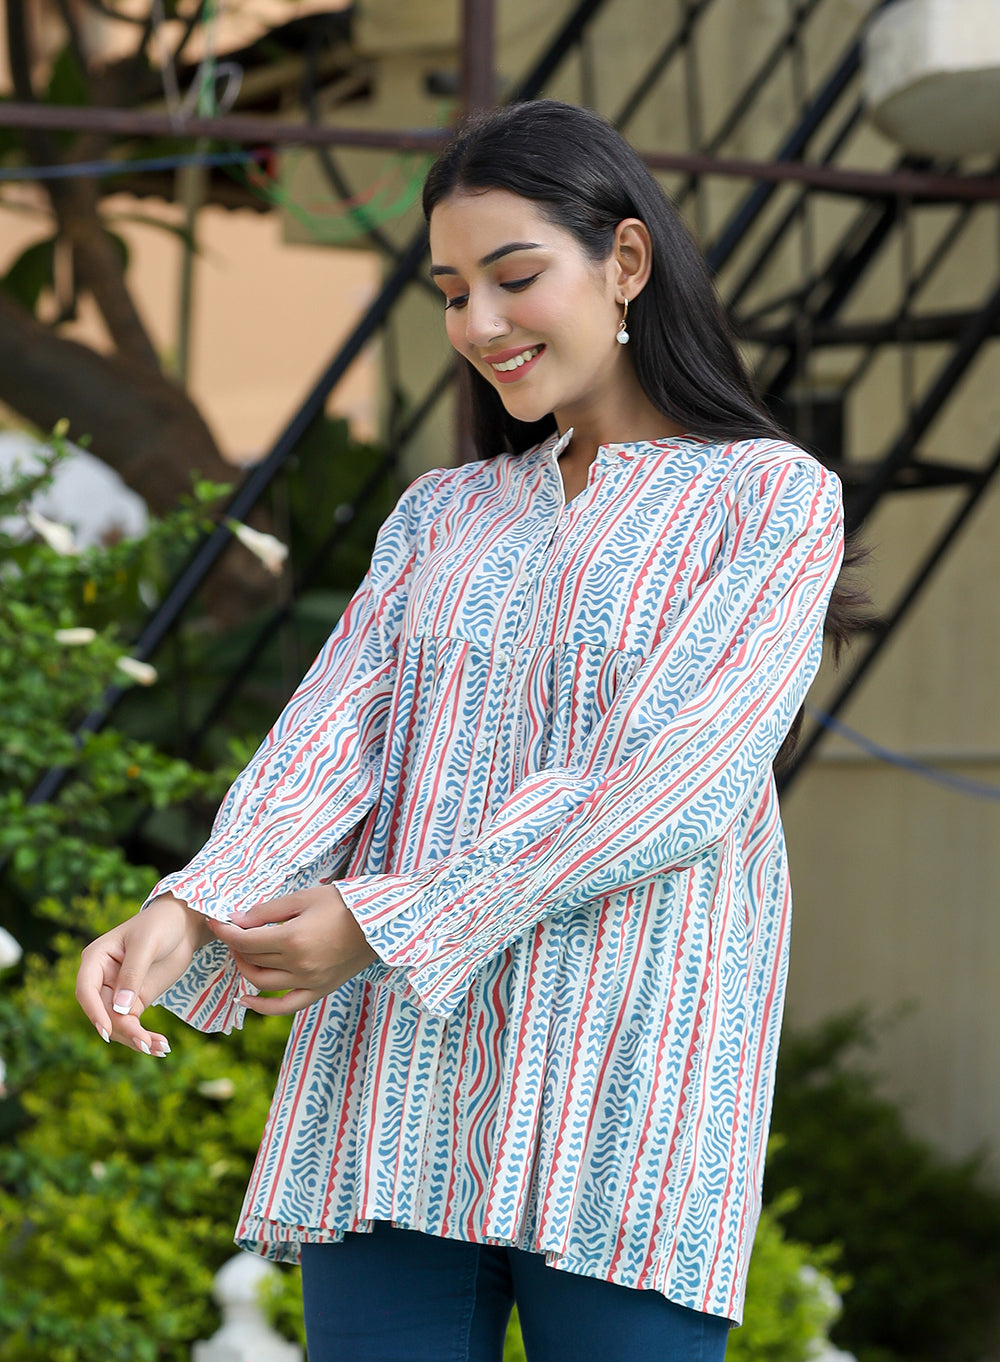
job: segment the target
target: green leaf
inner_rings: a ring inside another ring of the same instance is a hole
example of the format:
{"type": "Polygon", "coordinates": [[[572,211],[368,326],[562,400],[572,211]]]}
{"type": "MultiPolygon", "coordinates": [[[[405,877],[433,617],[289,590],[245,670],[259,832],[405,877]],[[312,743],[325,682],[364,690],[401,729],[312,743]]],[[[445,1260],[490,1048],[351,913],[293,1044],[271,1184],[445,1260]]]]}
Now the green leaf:
{"type": "Polygon", "coordinates": [[[59,53],[53,66],[48,88],[45,95],[46,103],[69,106],[89,105],[90,101],[90,91],[85,72],[81,70],[70,45],[68,43],[59,53]]]}
{"type": "Polygon", "coordinates": [[[55,236],[34,243],[21,252],[0,282],[5,291],[29,311],[34,312],[42,290],[53,285],[55,236]]]}

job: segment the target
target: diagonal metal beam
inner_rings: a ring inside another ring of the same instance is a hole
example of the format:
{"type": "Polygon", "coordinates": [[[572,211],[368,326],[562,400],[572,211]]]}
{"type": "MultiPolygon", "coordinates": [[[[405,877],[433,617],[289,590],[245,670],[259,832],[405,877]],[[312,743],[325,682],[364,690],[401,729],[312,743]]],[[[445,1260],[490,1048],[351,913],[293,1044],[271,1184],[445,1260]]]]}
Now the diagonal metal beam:
{"type": "MultiPolygon", "coordinates": [[[[779,148],[774,159],[779,162],[799,160],[814,134],[855,78],[860,68],[861,51],[860,43],[856,43],[848,51],[809,106],[799,124],[779,148]]],[[[713,272],[718,272],[733,254],[746,232],[750,229],[774,194],[776,187],[775,183],[762,183],[750,192],[706,253],[706,257],[713,272]]]]}
{"type": "Polygon", "coordinates": [[[865,520],[881,497],[893,484],[902,468],[913,461],[917,444],[937,416],[979,352],[982,346],[995,332],[1000,322],[1000,286],[998,286],[981,309],[966,324],[956,345],[909,419],[902,433],[879,461],[874,475],[860,488],[845,499],[848,528],[854,529],[865,520]]]}
{"type": "MultiPolygon", "coordinates": [[[[825,708],[826,715],[835,716],[842,710],[889,640],[897,631],[921,593],[964,528],[969,518],[1000,471],[1000,445],[998,444],[987,464],[971,484],[956,510],[911,576],[889,615],[880,621],[870,642],[825,708]]],[[[777,783],[783,793],[798,776],[827,731],[821,724],[816,724],[801,743],[792,763],[777,783]]]]}

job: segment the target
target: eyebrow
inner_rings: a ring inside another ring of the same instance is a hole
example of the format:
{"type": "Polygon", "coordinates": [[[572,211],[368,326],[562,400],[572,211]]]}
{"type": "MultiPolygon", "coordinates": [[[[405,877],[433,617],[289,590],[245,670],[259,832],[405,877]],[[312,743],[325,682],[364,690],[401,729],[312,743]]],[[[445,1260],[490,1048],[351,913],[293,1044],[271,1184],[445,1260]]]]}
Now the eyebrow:
{"type": "MultiPolygon", "coordinates": [[[[541,248],[541,243],[523,242],[513,242],[502,246],[484,256],[477,262],[479,267],[486,267],[509,254],[516,252],[541,248]]],[[[432,277],[439,275],[454,275],[459,272],[452,267],[441,265],[432,265],[429,272],[432,277]]]]}

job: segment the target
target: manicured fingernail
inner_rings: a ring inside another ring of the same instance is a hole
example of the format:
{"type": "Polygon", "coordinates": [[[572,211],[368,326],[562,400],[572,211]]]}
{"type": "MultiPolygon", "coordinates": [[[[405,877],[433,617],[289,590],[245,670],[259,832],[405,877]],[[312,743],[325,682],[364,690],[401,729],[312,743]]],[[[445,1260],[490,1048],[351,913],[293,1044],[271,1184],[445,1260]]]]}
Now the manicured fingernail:
{"type": "Polygon", "coordinates": [[[151,1055],[151,1050],[146,1042],[143,1041],[139,1043],[139,1047],[142,1052],[147,1055],[151,1055]]]}
{"type": "Polygon", "coordinates": [[[100,1029],[100,1034],[102,1038],[106,1043],[110,1043],[110,1036],[108,1031],[105,1027],[100,1029]]]}
{"type": "Polygon", "coordinates": [[[113,1002],[113,1009],[118,1015],[128,1015],[135,1000],[135,992],[127,991],[121,991],[115,995],[113,1002]]]}
{"type": "Polygon", "coordinates": [[[165,1042],[161,1042],[160,1047],[153,1053],[158,1057],[164,1057],[170,1054],[171,1050],[169,1044],[165,1042]]]}

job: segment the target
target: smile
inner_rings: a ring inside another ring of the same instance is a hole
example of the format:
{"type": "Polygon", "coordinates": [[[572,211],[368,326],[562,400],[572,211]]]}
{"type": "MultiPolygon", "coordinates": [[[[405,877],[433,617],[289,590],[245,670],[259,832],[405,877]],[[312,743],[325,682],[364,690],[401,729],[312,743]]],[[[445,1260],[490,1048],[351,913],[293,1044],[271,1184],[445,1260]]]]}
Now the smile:
{"type": "Polygon", "coordinates": [[[487,358],[486,361],[500,382],[509,382],[516,377],[520,377],[525,369],[532,366],[544,349],[544,345],[536,345],[517,352],[508,352],[497,358],[487,358]]]}

